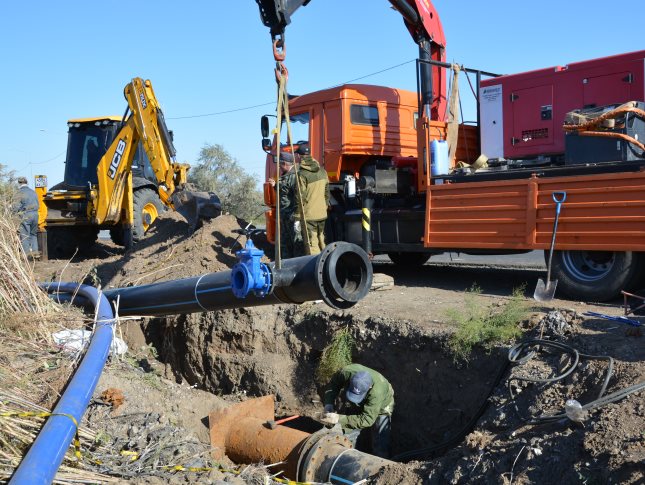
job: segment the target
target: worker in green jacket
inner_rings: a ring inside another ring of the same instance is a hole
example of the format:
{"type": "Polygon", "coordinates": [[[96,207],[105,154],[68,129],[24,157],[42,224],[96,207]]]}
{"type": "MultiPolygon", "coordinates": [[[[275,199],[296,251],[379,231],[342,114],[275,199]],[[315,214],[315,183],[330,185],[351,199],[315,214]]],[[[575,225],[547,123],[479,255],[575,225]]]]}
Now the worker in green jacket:
{"type": "Polygon", "coordinates": [[[394,393],[391,385],[383,375],[372,369],[359,364],[349,364],[334,374],[325,389],[323,397],[324,413],[321,419],[324,423],[333,425],[338,424],[342,427],[344,433],[355,447],[361,431],[369,428],[372,453],[383,458],[388,458],[390,453],[391,417],[394,406],[394,393]],[[339,396],[341,403],[336,413],[335,402],[339,396]]]}
{"type": "Polygon", "coordinates": [[[329,184],[327,173],[314,158],[310,157],[308,144],[299,147],[298,152],[301,156],[298,172],[298,177],[300,184],[300,192],[302,207],[301,213],[304,217],[308,237],[305,243],[305,250],[312,255],[318,254],[325,248],[325,240],[324,231],[330,197],[329,184]]]}
{"type": "MultiPolygon", "coordinates": [[[[280,246],[281,258],[286,259],[301,256],[305,254],[299,220],[296,213],[297,206],[296,199],[296,179],[294,163],[294,156],[290,153],[281,151],[279,159],[279,169],[280,177],[279,181],[280,193],[276,195],[280,206],[280,246]]],[[[276,183],[273,178],[269,178],[269,182],[275,189],[276,183]]]]}

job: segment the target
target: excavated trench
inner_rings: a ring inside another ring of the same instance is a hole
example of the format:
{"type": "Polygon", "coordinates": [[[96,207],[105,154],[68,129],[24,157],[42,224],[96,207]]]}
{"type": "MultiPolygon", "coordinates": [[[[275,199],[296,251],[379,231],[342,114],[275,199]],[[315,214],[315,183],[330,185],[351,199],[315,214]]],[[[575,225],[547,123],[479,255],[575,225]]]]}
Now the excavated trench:
{"type": "MultiPolygon", "coordinates": [[[[338,329],[348,327],[357,342],[353,360],[378,370],[390,380],[395,392],[392,445],[394,455],[442,443],[460,433],[480,410],[505,362],[505,357],[497,353],[475,353],[468,363],[454,361],[446,346],[449,333],[434,326],[425,329],[407,322],[381,318],[361,318],[348,313],[322,310],[318,304],[298,307],[272,307],[230,310],[151,320],[146,328],[147,337],[158,348],[160,357],[178,381],[184,380],[221,396],[261,396],[274,393],[277,403],[276,416],[293,415],[310,416],[321,409],[319,390],[314,381],[314,373],[323,349],[338,329]]],[[[311,421],[303,420],[304,430],[310,432],[311,421]]]]}

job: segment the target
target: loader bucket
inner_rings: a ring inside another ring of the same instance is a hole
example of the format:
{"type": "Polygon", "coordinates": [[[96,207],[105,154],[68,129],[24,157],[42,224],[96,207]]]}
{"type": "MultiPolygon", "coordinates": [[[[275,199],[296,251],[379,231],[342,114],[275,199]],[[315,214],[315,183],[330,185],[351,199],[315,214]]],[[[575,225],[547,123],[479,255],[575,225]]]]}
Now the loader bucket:
{"type": "Polygon", "coordinates": [[[221,213],[221,206],[220,199],[212,192],[195,191],[186,189],[180,189],[175,191],[172,197],[172,202],[174,207],[188,222],[192,230],[196,230],[204,220],[209,220],[218,217],[221,213]]]}

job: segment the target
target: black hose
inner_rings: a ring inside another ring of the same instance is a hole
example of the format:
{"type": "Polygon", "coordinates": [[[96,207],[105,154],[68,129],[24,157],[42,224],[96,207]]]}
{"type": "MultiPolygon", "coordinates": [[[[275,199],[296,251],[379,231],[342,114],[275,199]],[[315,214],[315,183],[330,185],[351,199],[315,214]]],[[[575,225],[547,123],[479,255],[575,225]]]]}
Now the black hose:
{"type": "Polygon", "coordinates": [[[603,383],[596,399],[582,406],[582,410],[591,410],[619,400],[633,393],[645,388],[645,381],[628,387],[605,396],[606,389],[613,374],[614,360],[611,356],[600,356],[581,353],[576,349],[564,343],[544,340],[536,339],[520,343],[510,349],[508,357],[509,362],[519,365],[523,365],[532,359],[540,349],[545,348],[554,349],[570,355],[572,364],[559,374],[551,378],[511,377],[507,382],[507,386],[516,411],[520,418],[530,424],[542,424],[554,422],[567,418],[566,412],[555,414],[546,414],[526,417],[520,412],[515,401],[516,396],[511,385],[512,381],[520,381],[538,383],[552,383],[563,379],[570,375],[578,365],[581,358],[592,360],[608,360],[608,366],[603,383]],[[534,351],[532,347],[537,347],[534,351]]]}

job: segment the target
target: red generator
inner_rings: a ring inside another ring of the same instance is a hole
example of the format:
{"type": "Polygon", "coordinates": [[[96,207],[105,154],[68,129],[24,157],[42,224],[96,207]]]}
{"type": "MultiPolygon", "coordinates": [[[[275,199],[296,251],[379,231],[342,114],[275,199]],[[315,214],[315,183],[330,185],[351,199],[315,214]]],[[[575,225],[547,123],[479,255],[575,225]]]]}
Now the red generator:
{"type": "Polygon", "coordinates": [[[546,156],[558,159],[562,158],[565,150],[565,137],[562,128],[566,113],[576,109],[590,108],[632,101],[645,101],[645,50],[538,70],[483,80],[480,89],[480,119],[482,152],[490,158],[525,159],[546,156]]]}

